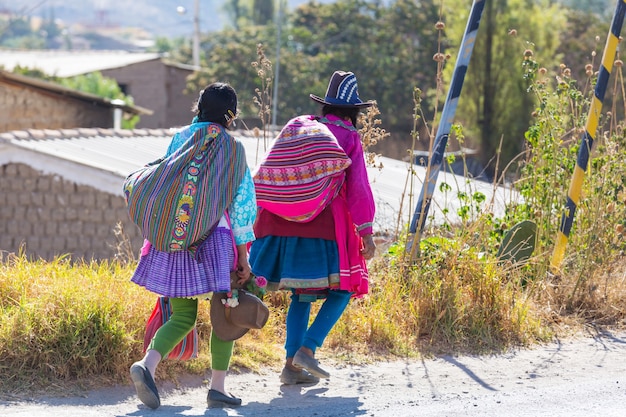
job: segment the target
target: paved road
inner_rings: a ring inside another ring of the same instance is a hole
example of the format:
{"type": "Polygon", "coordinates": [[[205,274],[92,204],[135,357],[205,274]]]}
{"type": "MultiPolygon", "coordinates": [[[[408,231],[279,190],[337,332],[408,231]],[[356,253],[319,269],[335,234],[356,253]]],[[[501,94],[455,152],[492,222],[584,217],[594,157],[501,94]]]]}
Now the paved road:
{"type": "Polygon", "coordinates": [[[206,409],[207,389],[198,378],[185,381],[179,389],[161,383],[162,406],[156,412],[138,404],[131,385],[90,392],[79,398],[39,398],[28,401],[0,402],[0,417],[26,417],[195,416],[264,416],[283,417],[306,416],[324,417],[347,416],[389,416],[393,417],[438,416],[534,417],[539,416],[587,417],[591,416],[626,417],[626,333],[604,333],[557,342],[530,350],[517,351],[491,357],[444,357],[425,360],[388,362],[364,366],[344,366],[338,363],[330,380],[308,387],[281,387],[276,373],[233,375],[228,381],[233,393],[244,398],[244,406],[237,409],[206,409]]]}

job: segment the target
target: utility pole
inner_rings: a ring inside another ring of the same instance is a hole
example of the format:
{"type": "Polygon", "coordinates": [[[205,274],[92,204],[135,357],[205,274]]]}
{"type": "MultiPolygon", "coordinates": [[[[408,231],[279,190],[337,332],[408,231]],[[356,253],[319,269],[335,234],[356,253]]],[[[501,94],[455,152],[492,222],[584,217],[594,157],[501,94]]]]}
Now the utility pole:
{"type": "Polygon", "coordinates": [[[193,40],[192,51],[193,65],[196,69],[200,69],[200,26],[199,22],[200,18],[200,7],[199,0],[194,0],[194,7],[193,28],[194,26],[193,35],[193,40]]]}
{"type": "Polygon", "coordinates": [[[277,107],[278,95],[278,89],[280,66],[280,55],[281,33],[282,24],[283,16],[283,0],[278,0],[278,10],[276,16],[277,31],[276,46],[275,74],[273,86],[272,111],[272,128],[275,129],[276,127],[277,107]]]}

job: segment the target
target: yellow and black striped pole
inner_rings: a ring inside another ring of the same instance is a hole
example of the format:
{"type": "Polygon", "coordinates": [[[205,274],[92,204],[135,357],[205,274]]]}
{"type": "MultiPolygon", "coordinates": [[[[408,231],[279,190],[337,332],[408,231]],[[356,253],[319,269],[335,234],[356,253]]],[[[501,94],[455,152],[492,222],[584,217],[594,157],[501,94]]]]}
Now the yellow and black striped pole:
{"type": "Polygon", "coordinates": [[[619,0],[617,4],[604,50],[593,99],[590,108],[581,145],[578,153],[577,162],[570,185],[564,211],[561,216],[560,225],[551,261],[551,268],[553,272],[557,273],[564,258],[567,243],[573,222],[575,211],[580,199],[582,185],[590,154],[598,126],[598,121],[602,108],[602,104],[614,61],[626,9],[626,0],[619,0]]]}

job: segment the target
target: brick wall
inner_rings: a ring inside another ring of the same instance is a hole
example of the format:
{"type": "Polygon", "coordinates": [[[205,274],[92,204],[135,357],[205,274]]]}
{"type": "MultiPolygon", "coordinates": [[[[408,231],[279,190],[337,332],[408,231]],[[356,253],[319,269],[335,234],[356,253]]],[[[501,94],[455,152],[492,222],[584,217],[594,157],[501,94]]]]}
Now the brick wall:
{"type": "Polygon", "coordinates": [[[48,94],[36,89],[32,89],[6,83],[0,83],[0,132],[5,132],[13,130],[38,129],[52,129],[73,128],[78,126],[110,128],[113,124],[113,116],[112,109],[95,105],[66,96],[48,94]]]}
{"type": "Polygon", "coordinates": [[[53,175],[44,175],[27,165],[10,163],[0,166],[0,177],[2,185],[0,189],[0,250],[17,253],[23,244],[26,256],[51,260],[57,255],[71,254],[72,259],[113,259],[119,252],[118,246],[120,242],[115,233],[116,224],[120,223],[134,254],[137,255],[142,242],[139,230],[128,217],[124,197],[101,192],[91,187],[80,185],[53,175]]]}

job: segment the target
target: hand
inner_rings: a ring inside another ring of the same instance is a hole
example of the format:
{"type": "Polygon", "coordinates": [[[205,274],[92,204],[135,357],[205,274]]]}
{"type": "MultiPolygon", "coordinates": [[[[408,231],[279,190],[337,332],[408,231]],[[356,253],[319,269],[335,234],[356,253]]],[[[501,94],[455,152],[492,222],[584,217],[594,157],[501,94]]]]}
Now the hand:
{"type": "Polygon", "coordinates": [[[245,260],[244,258],[243,262],[238,262],[238,268],[236,272],[238,278],[237,282],[240,286],[241,285],[245,284],[250,278],[251,274],[251,268],[246,258],[245,260]]]}
{"type": "Polygon", "coordinates": [[[362,237],[363,245],[365,246],[361,249],[361,253],[363,257],[367,260],[371,259],[375,256],[376,246],[373,239],[373,235],[369,234],[362,237]]]}
{"type": "Polygon", "coordinates": [[[237,245],[238,256],[237,263],[237,269],[236,274],[238,278],[237,283],[239,286],[243,285],[250,279],[251,271],[251,267],[248,260],[247,253],[246,245],[237,245]]]}

